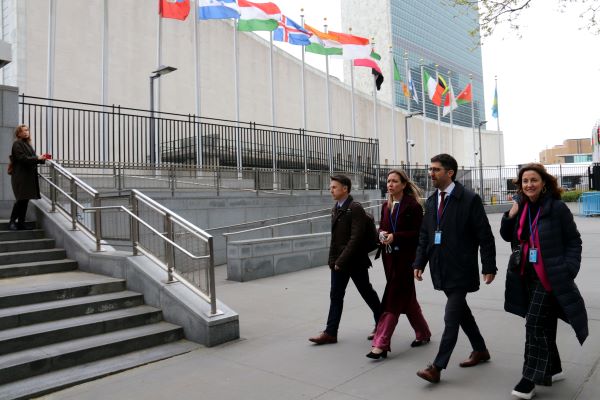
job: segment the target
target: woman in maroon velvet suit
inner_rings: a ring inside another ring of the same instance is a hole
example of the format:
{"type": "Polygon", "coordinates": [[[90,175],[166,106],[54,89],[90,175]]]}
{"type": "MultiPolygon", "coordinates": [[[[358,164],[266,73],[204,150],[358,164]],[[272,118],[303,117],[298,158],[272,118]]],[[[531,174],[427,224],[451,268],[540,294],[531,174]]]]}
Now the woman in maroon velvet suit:
{"type": "Polygon", "coordinates": [[[412,264],[415,258],[416,249],[418,244],[418,236],[423,216],[423,210],[419,202],[422,192],[408,177],[404,171],[394,169],[389,172],[387,177],[388,201],[383,204],[379,229],[382,246],[383,260],[387,283],[382,301],[382,313],[380,317],[372,344],[372,350],[366,356],[375,359],[386,358],[389,350],[391,337],[398,322],[400,314],[406,314],[411,325],[415,331],[416,338],[410,346],[417,347],[429,342],[431,334],[427,323],[424,318],[416,296],[412,264]]]}

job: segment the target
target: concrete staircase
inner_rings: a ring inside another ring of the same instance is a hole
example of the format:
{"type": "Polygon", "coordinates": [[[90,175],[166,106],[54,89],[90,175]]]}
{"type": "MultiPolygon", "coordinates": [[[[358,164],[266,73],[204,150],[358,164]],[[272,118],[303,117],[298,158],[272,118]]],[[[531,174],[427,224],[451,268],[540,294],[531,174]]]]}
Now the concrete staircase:
{"type": "Polygon", "coordinates": [[[126,282],[120,279],[79,271],[76,262],[67,258],[64,250],[55,248],[54,239],[44,238],[44,230],[8,231],[7,222],[0,222],[0,399],[12,399],[29,398],[155,361],[191,351],[200,345],[184,340],[181,327],[163,321],[161,310],[144,304],[143,294],[126,290],[126,282]]]}

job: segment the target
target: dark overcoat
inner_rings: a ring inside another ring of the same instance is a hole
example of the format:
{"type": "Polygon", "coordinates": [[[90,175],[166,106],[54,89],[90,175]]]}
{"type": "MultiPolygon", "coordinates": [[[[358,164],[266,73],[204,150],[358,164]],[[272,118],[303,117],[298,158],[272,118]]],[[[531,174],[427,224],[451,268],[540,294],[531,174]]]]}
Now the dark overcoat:
{"type": "MultiPolygon", "coordinates": [[[[537,225],[540,244],[540,253],[542,257],[544,267],[554,295],[561,309],[559,316],[572,326],[580,343],[583,343],[588,335],[588,320],[584,301],[574,280],[580,270],[582,247],[582,241],[572,214],[564,202],[545,195],[540,201],[541,210],[537,225]]],[[[529,303],[525,285],[519,271],[513,271],[508,268],[506,280],[504,309],[509,312],[525,318],[529,303]]],[[[510,242],[513,248],[518,244],[517,232],[519,219],[522,213],[523,208],[521,204],[517,216],[509,219],[507,210],[502,219],[500,233],[504,240],[510,242]]]]}
{"type": "Polygon", "coordinates": [[[11,157],[14,169],[11,178],[12,189],[16,200],[39,199],[40,195],[39,182],[38,178],[37,165],[45,163],[45,160],[39,160],[34,150],[28,142],[21,140],[16,140],[13,144],[11,153],[11,157]]]}
{"type": "Polygon", "coordinates": [[[438,290],[461,289],[471,293],[479,289],[480,281],[477,257],[479,249],[481,254],[482,274],[495,274],[497,270],[496,265],[496,254],[494,237],[480,197],[472,191],[467,189],[459,182],[455,182],[455,187],[448,197],[445,212],[440,225],[442,236],[441,244],[435,246],[434,241],[437,222],[437,190],[428,198],[425,205],[425,214],[419,236],[419,243],[413,268],[423,269],[429,263],[434,288],[438,290]]]}
{"type": "Polygon", "coordinates": [[[364,231],[366,214],[361,204],[354,201],[350,195],[341,208],[337,209],[337,204],[333,206],[332,213],[331,238],[328,261],[329,267],[333,269],[335,265],[339,266],[342,270],[349,271],[354,268],[367,268],[372,265],[364,242],[364,231]]]}
{"type": "Polygon", "coordinates": [[[397,212],[392,213],[393,225],[390,219],[390,214],[386,201],[382,209],[379,231],[385,231],[394,235],[393,241],[390,245],[393,250],[392,253],[382,252],[382,259],[386,277],[386,286],[382,301],[383,309],[397,314],[404,313],[412,304],[415,294],[414,275],[412,265],[415,258],[419,232],[423,218],[423,209],[417,200],[412,196],[404,195],[397,212]]]}

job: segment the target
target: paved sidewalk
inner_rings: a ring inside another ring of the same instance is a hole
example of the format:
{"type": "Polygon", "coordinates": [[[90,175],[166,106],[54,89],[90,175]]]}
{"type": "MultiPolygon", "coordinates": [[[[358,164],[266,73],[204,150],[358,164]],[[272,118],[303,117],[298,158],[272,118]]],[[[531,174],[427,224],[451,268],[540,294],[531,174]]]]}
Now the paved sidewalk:
{"type": "MultiPolygon", "coordinates": [[[[431,345],[414,349],[409,346],[414,337],[405,317],[401,318],[392,342],[392,350],[387,360],[373,361],[365,357],[371,346],[366,337],[373,327],[369,311],[351,283],[349,287],[337,345],[311,345],[306,339],[324,328],[329,300],[329,269],[324,267],[243,283],[225,281],[225,267],[218,268],[218,297],[240,314],[241,339],[218,347],[207,348],[74,387],[45,397],[49,399],[210,399],[229,400],[308,399],[331,400],[383,399],[511,399],[510,391],[520,378],[524,343],[524,320],[503,311],[504,279],[509,247],[498,235],[501,214],[491,214],[490,219],[497,243],[499,273],[494,283],[467,297],[491,353],[491,362],[463,370],[457,364],[471,352],[462,332],[448,369],[443,372],[441,384],[429,384],[416,376],[415,372],[432,360],[436,353],[443,326],[444,294],[433,290],[429,273],[417,287],[420,302],[433,334],[431,345]]],[[[559,321],[558,343],[566,379],[549,388],[538,387],[538,399],[600,399],[600,373],[597,366],[600,359],[600,289],[600,218],[575,218],[584,240],[583,263],[577,281],[587,305],[591,333],[583,347],[579,345],[570,327],[559,321]]],[[[382,295],[385,282],[382,267],[378,260],[371,274],[376,290],[382,295]]]]}

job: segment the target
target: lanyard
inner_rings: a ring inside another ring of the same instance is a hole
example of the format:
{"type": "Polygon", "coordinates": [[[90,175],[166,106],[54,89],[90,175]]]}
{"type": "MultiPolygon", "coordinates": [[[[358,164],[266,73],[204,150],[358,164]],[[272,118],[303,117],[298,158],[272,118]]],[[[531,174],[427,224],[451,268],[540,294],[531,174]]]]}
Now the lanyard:
{"type": "Polygon", "coordinates": [[[444,205],[441,215],[438,213],[439,207],[439,197],[436,193],[436,211],[437,229],[439,230],[440,225],[449,202],[450,201],[451,193],[448,193],[445,198],[444,205]]]}
{"type": "Polygon", "coordinates": [[[396,232],[396,229],[399,212],[401,201],[396,202],[393,202],[392,210],[390,212],[389,217],[390,223],[392,230],[392,232],[396,232]],[[393,213],[396,208],[395,206],[397,203],[397,207],[398,211],[396,213],[395,220],[392,219],[393,213]]]}
{"type": "Polygon", "coordinates": [[[536,216],[532,222],[531,215],[531,209],[529,206],[528,211],[528,217],[530,232],[530,242],[533,248],[534,244],[534,234],[537,232],[539,215],[540,215],[541,207],[539,208],[537,213],[536,216]]]}

